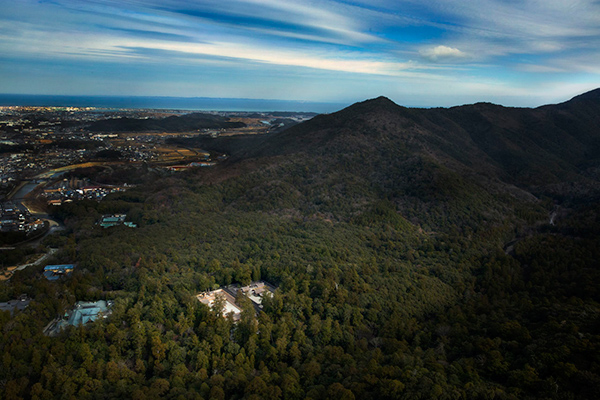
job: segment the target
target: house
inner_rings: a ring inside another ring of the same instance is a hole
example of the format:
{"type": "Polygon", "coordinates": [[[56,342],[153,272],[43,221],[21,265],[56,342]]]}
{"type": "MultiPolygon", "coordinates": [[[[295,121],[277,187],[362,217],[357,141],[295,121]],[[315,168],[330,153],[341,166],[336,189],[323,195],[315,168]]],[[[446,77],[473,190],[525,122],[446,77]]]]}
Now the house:
{"type": "Polygon", "coordinates": [[[136,228],[138,226],[134,223],[125,221],[126,214],[114,214],[112,215],[103,215],[99,223],[100,226],[104,228],[112,227],[122,225],[132,228],[136,228]]]}
{"type": "Polygon", "coordinates": [[[251,300],[257,312],[263,309],[262,301],[265,296],[271,296],[276,289],[277,288],[263,281],[256,281],[258,282],[253,282],[249,285],[239,288],[238,291],[239,291],[251,300]]]}
{"type": "Polygon", "coordinates": [[[25,228],[27,232],[30,232],[35,230],[42,229],[44,226],[44,221],[37,219],[37,220],[30,222],[27,224],[25,224],[25,228]]]}
{"type": "Polygon", "coordinates": [[[54,320],[44,328],[44,335],[53,336],[57,334],[68,326],[78,326],[87,324],[101,318],[107,318],[111,313],[110,308],[114,305],[112,301],[101,300],[94,302],[78,301],[70,311],[65,312],[64,316],[54,320]]]}
{"type": "Polygon", "coordinates": [[[233,318],[235,322],[241,318],[241,310],[235,303],[235,299],[228,293],[222,289],[218,289],[212,291],[200,293],[197,297],[198,300],[212,309],[214,303],[216,299],[221,298],[224,300],[222,314],[225,318],[229,313],[233,313],[233,318]]]}
{"type": "Polygon", "coordinates": [[[239,287],[239,285],[232,285],[215,290],[198,294],[197,299],[204,304],[212,308],[215,300],[220,297],[224,300],[222,315],[226,317],[229,313],[233,312],[234,321],[238,321],[241,317],[241,308],[236,302],[236,298],[239,292],[250,299],[257,313],[263,309],[262,300],[267,296],[271,296],[276,289],[276,287],[264,281],[257,281],[243,287],[239,287]]]}
{"type": "Polygon", "coordinates": [[[100,226],[104,227],[105,228],[120,225],[125,221],[126,215],[124,214],[115,214],[111,215],[103,215],[100,222],[100,226]]]}
{"type": "Polygon", "coordinates": [[[76,303],[72,311],[68,315],[67,324],[74,326],[83,325],[89,322],[91,322],[101,317],[107,317],[109,308],[112,306],[112,302],[101,300],[96,302],[89,302],[81,301],[76,303]]]}
{"type": "Polygon", "coordinates": [[[47,265],[44,269],[44,273],[43,273],[47,280],[52,281],[58,280],[61,276],[69,276],[72,272],[75,267],[75,264],[63,264],[61,265],[47,265]]]}
{"type": "Polygon", "coordinates": [[[26,294],[22,294],[18,299],[14,300],[10,300],[7,302],[0,302],[0,311],[9,311],[12,317],[15,311],[21,311],[28,307],[30,300],[26,294]]]}

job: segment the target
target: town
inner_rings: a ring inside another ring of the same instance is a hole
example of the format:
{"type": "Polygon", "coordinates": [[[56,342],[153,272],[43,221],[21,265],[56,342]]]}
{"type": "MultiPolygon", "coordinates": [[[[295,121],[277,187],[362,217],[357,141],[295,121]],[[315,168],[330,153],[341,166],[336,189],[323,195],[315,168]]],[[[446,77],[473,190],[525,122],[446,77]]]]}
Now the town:
{"type": "MultiPolygon", "coordinates": [[[[194,138],[205,137],[213,139],[221,136],[265,134],[283,129],[312,117],[314,113],[219,112],[199,113],[177,110],[113,110],[88,107],[14,107],[0,107],[0,249],[5,255],[20,250],[30,255],[19,262],[0,265],[0,280],[9,282],[15,272],[34,266],[41,268],[40,278],[60,285],[78,269],[77,264],[53,264],[47,262],[59,249],[55,247],[38,247],[45,236],[64,227],[51,216],[53,211],[65,205],[82,201],[101,201],[113,193],[120,193],[136,187],[136,173],[127,175],[121,172],[127,169],[151,171],[156,177],[196,168],[211,168],[229,159],[227,154],[211,152],[184,143],[194,143],[194,138]]],[[[249,311],[256,313],[262,309],[262,300],[276,292],[276,287],[264,281],[257,281],[245,286],[231,285],[198,294],[197,299],[209,308],[222,307],[221,314],[237,322],[241,317],[242,311],[252,304],[249,311]],[[250,299],[248,304],[240,304],[240,294],[250,299]]],[[[69,326],[79,326],[111,314],[112,301],[88,301],[82,300],[63,309],[64,315],[52,320],[43,331],[52,337],[69,326]]],[[[126,214],[103,214],[94,224],[98,230],[121,227],[129,229],[138,227],[126,214]]],[[[23,296],[0,304],[1,309],[14,313],[26,309],[34,299],[23,296]]]]}
{"type": "Polygon", "coordinates": [[[287,127],[312,117],[313,113],[285,113],[285,119],[276,113],[224,112],[198,113],[174,110],[111,110],[86,107],[0,107],[0,184],[5,193],[19,181],[32,178],[49,170],[90,162],[103,163],[111,162],[130,163],[151,162],[165,167],[200,162],[205,166],[224,158],[224,154],[211,154],[200,149],[182,147],[173,143],[173,139],[194,137],[200,135],[213,137],[243,134],[261,134],[287,127]]]}

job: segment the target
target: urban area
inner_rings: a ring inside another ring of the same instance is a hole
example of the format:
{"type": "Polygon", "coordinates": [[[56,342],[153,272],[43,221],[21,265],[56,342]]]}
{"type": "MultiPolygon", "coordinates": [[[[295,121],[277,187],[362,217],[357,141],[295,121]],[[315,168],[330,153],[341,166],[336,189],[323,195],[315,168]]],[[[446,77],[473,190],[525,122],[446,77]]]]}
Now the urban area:
{"type": "MultiPolygon", "coordinates": [[[[173,110],[115,110],[69,107],[0,107],[0,252],[24,250],[26,258],[16,263],[4,262],[0,267],[0,281],[9,281],[15,272],[33,266],[44,267],[40,277],[59,285],[79,267],[75,264],[57,264],[49,262],[58,248],[41,245],[43,238],[55,231],[64,229],[60,221],[52,217],[54,207],[82,201],[101,201],[112,193],[124,192],[141,183],[145,175],[162,176],[196,168],[210,168],[229,159],[227,154],[204,150],[202,145],[205,141],[235,135],[255,135],[276,132],[312,117],[313,113],[274,113],[222,112],[196,113],[173,110]]],[[[245,309],[256,314],[262,307],[262,300],[275,292],[276,287],[265,281],[255,281],[246,286],[232,285],[197,294],[198,301],[212,308],[219,307],[223,316],[238,321],[245,309]],[[240,295],[249,299],[249,303],[240,304],[240,295]]],[[[110,315],[113,303],[108,300],[77,301],[69,306],[46,326],[44,333],[52,337],[68,326],[78,326],[110,315]]],[[[127,214],[103,214],[95,222],[96,229],[137,228],[127,214]]],[[[27,308],[33,300],[24,294],[17,298],[0,303],[0,311],[7,311],[12,315],[27,308]]]]}

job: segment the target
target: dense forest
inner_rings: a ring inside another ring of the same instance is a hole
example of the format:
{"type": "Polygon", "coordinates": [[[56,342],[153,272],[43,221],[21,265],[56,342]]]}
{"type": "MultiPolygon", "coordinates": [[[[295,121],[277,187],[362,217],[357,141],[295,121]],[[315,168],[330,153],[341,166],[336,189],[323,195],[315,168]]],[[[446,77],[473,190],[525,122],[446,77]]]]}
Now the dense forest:
{"type": "Polygon", "coordinates": [[[52,283],[41,277],[43,265],[16,272],[8,283],[0,284],[0,302],[26,294],[33,299],[26,311],[0,314],[0,397],[46,399],[162,398],[185,399],[595,399],[600,391],[600,249],[598,167],[600,136],[600,96],[598,90],[566,103],[537,109],[510,109],[488,104],[431,110],[405,109],[384,98],[364,102],[277,133],[235,143],[214,142],[237,150],[229,160],[212,169],[197,169],[150,180],[126,192],[112,194],[101,202],[83,201],[54,208],[54,215],[68,228],[47,237],[42,245],[60,249],[47,263],[77,263],[73,276],[52,283]],[[257,315],[246,306],[238,323],[199,303],[195,294],[233,283],[245,284],[261,279],[279,287],[257,315]],[[44,336],[42,328],[78,301],[113,300],[112,314],[106,319],[65,330],[55,337],[44,336]],[[106,213],[125,213],[139,228],[115,227],[104,230],[95,224],[106,213]]]}

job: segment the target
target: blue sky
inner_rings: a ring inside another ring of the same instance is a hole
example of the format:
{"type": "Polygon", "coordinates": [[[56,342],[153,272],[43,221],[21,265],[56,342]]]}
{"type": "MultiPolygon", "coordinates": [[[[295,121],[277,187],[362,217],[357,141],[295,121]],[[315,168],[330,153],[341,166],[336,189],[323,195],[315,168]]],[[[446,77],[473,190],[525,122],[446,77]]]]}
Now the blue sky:
{"type": "Polygon", "coordinates": [[[100,95],[262,98],[347,103],[384,95],[405,106],[447,106],[483,101],[515,106],[533,106],[565,100],[577,94],[600,87],[600,0],[342,0],[230,0],[208,1],[154,0],[0,0],[0,93],[83,95],[100,95]]]}

